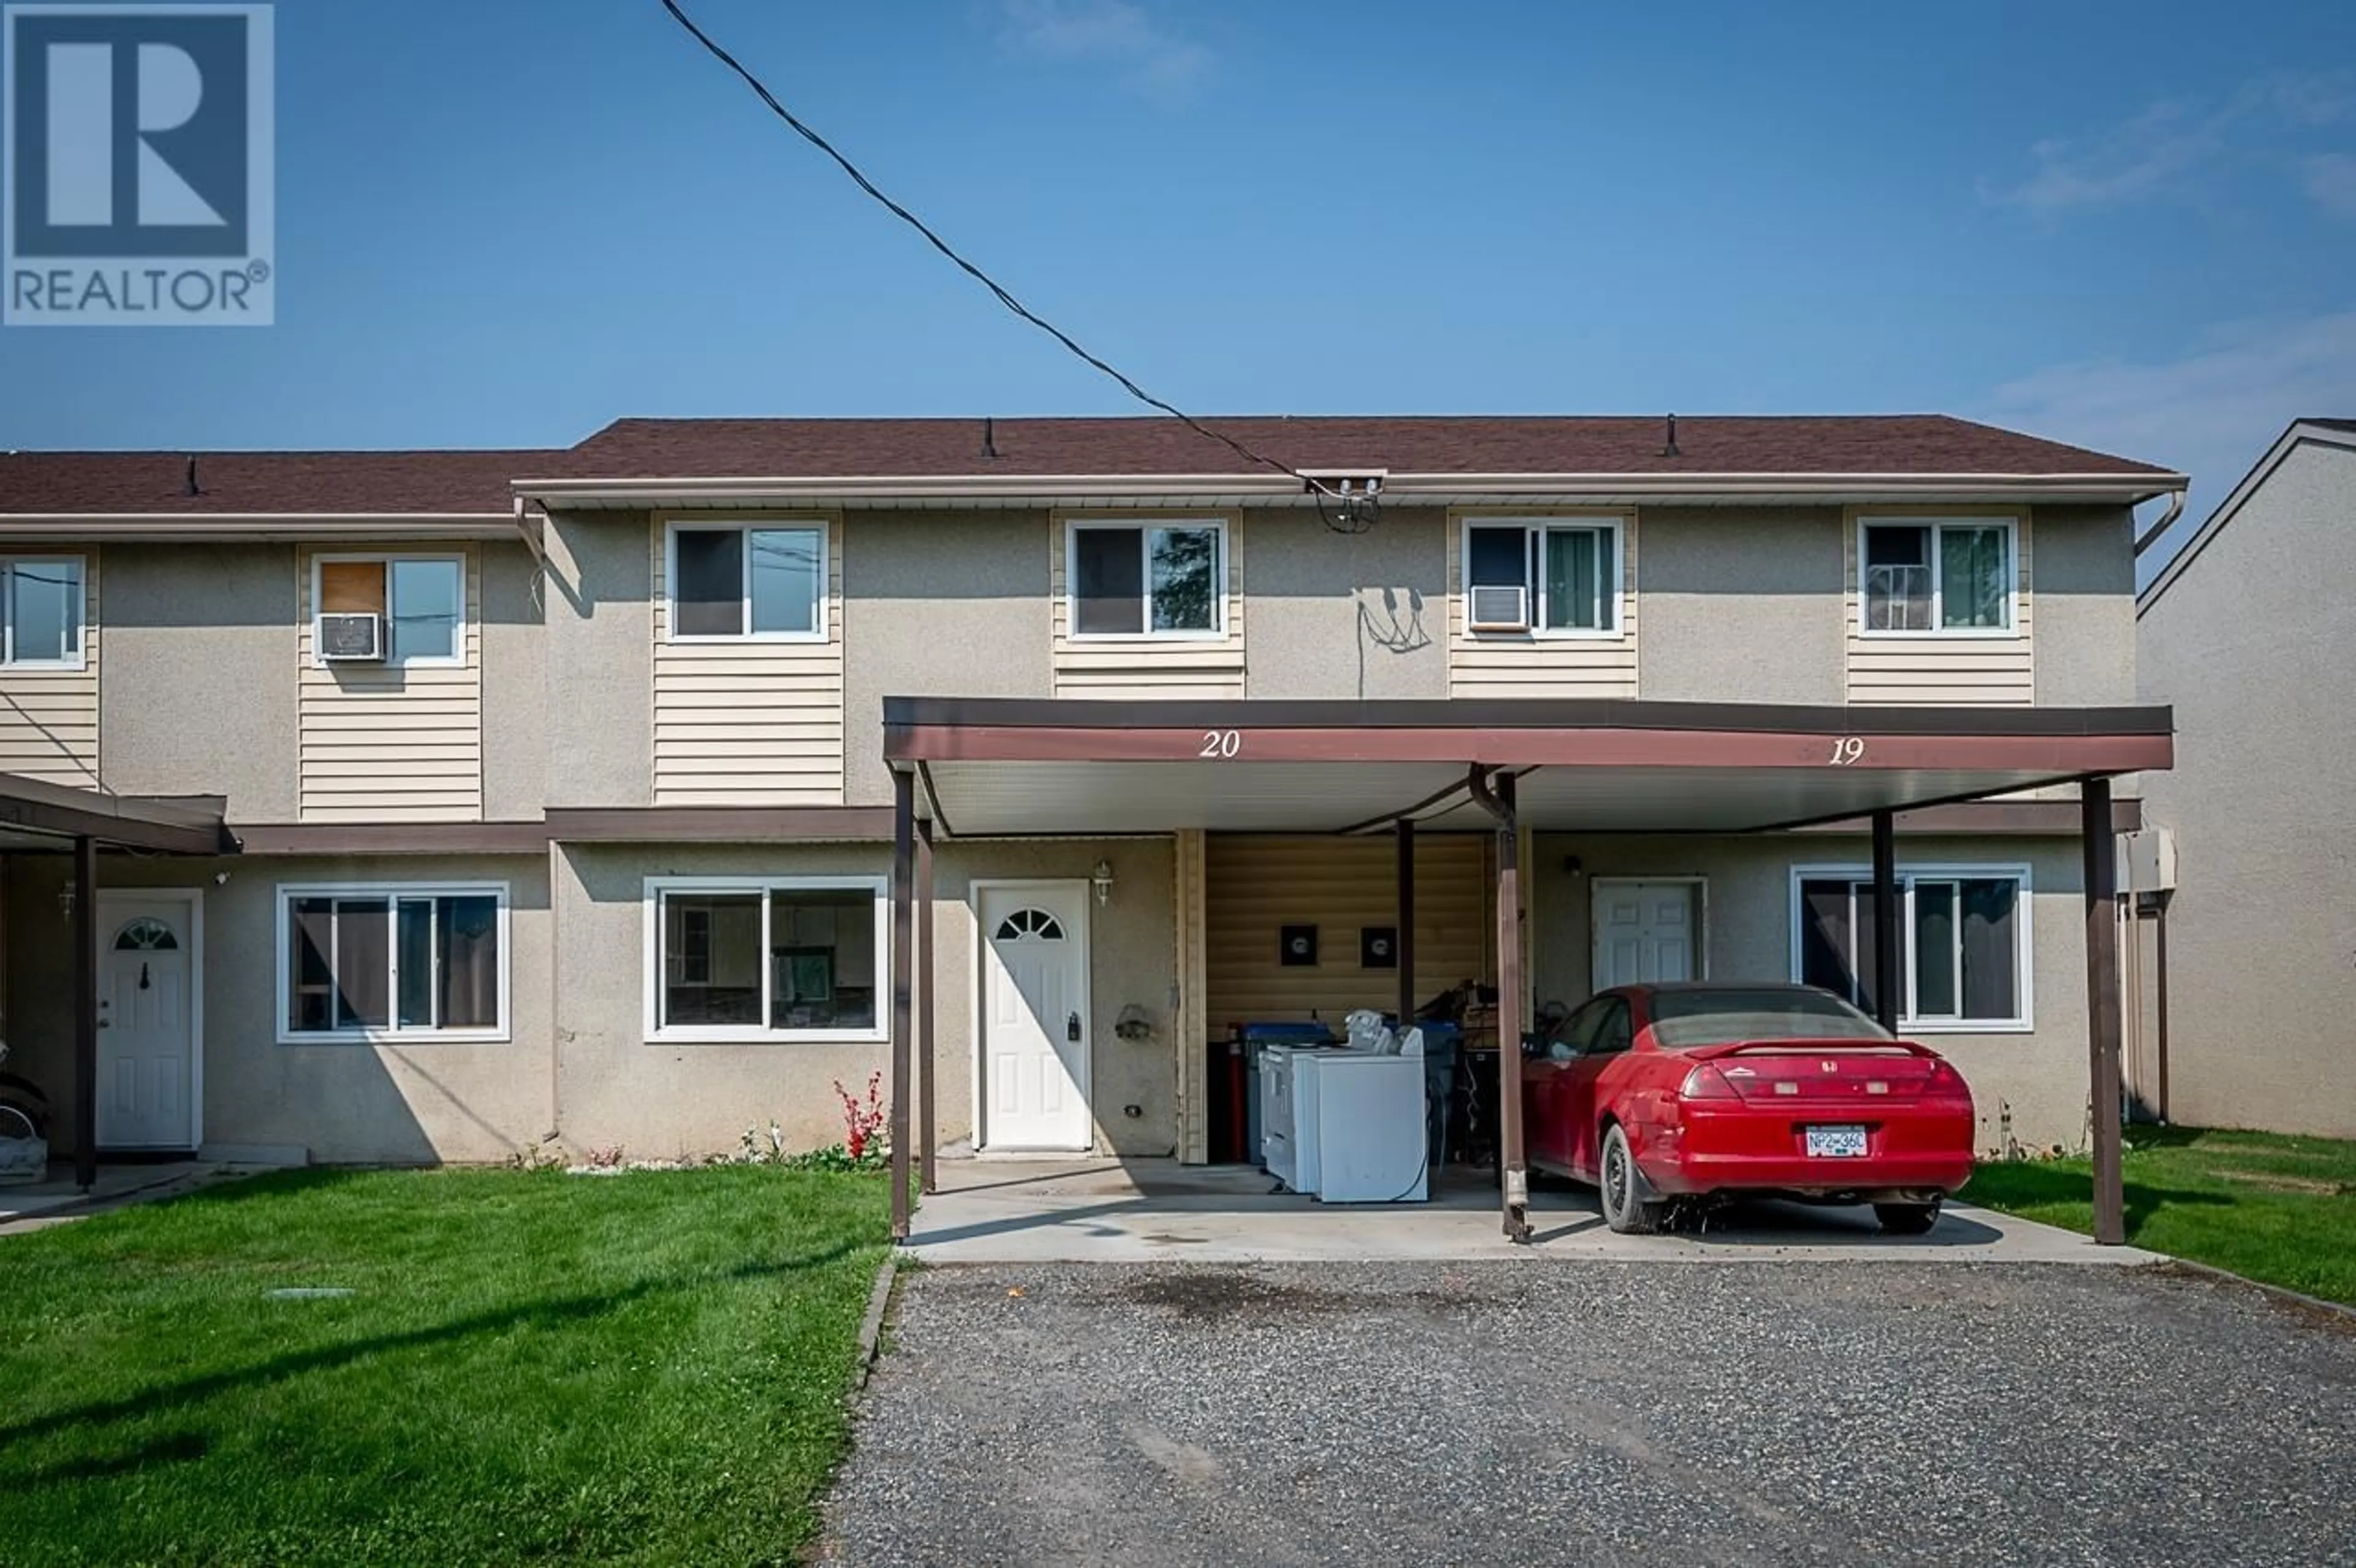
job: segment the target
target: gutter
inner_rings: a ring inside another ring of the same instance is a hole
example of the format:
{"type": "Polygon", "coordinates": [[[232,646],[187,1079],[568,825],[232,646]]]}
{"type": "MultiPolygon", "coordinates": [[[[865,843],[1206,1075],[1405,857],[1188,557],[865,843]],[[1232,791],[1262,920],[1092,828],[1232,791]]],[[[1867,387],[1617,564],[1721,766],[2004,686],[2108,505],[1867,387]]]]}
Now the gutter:
{"type": "Polygon", "coordinates": [[[503,537],[517,530],[516,514],[510,510],[474,513],[317,512],[251,514],[181,513],[44,513],[0,514],[0,539],[73,537],[82,539],[154,539],[363,537],[376,539],[484,539],[503,537]]]}
{"type": "MultiPolygon", "coordinates": [[[[519,479],[512,485],[515,495],[552,506],[567,501],[643,506],[701,500],[1149,499],[1179,496],[1243,496],[1297,502],[1303,496],[1299,478],[1290,475],[766,475],[519,479]]],[[[1565,496],[1759,498],[1829,495],[1875,500],[1917,494],[2138,502],[2187,486],[2187,476],[2174,474],[1680,474],[1646,472],[1606,474],[1391,474],[1383,484],[1386,503],[1420,496],[1512,496],[1539,493],[1565,496]]]]}
{"type": "Polygon", "coordinates": [[[2186,489],[2179,488],[2170,494],[2169,504],[2164,513],[2153,526],[2136,539],[2133,547],[2133,554],[2139,558],[2172,527],[2182,513],[2187,496],[2186,489]]]}

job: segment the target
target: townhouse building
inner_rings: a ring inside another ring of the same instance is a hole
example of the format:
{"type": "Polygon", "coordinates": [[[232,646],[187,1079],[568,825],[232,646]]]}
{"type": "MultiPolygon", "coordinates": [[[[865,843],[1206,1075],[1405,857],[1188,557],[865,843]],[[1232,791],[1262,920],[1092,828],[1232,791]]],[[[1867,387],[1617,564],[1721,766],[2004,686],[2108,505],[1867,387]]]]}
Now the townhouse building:
{"type": "Polygon", "coordinates": [[[1141,420],[624,420],[570,450],[384,453],[16,453],[0,457],[6,645],[0,669],[0,908],[10,1067],[72,1102],[77,1041],[93,1039],[94,1147],[372,1161],[495,1160],[546,1140],[660,1156],[723,1151],[774,1120],[799,1145],[840,1136],[833,1083],[858,1087],[904,1046],[919,1148],[1076,1149],[1208,1159],[1220,1147],[1218,1046],[1237,1023],[1398,1006],[1469,983],[1509,1039],[1547,1004],[1639,976],[1804,979],[1841,991],[1951,1055],[1974,1086],[1986,1147],[2083,1141],[2091,1047],[2089,825],[2134,826],[2136,773],[2169,763],[2169,717],[2136,702],[2132,507],[2184,483],[2155,467],[1949,418],[1292,418],[1218,421],[1276,466],[1256,466],[1173,421],[1141,420]]]}

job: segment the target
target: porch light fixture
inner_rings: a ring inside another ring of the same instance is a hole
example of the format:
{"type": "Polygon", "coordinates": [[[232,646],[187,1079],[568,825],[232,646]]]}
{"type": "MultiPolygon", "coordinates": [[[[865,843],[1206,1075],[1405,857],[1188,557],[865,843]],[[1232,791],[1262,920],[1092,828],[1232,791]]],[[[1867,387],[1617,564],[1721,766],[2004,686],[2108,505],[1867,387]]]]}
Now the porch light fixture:
{"type": "Polygon", "coordinates": [[[1115,881],[1113,869],[1108,860],[1100,859],[1096,865],[1089,878],[1099,907],[1108,905],[1115,881]]]}

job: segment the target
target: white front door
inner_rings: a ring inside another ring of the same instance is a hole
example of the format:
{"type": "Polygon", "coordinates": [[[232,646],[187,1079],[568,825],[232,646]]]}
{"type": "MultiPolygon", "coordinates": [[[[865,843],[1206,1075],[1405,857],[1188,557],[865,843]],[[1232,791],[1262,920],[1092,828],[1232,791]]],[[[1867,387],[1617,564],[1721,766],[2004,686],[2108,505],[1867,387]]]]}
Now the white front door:
{"type": "Polygon", "coordinates": [[[108,1149],[192,1149],[198,1146],[198,895],[194,892],[104,893],[100,898],[100,933],[97,1143],[108,1149]]]}
{"type": "Polygon", "coordinates": [[[980,1143],[991,1149],[1083,1150],[1092,1146],[1092,1120],[1088,1105],[1087,883],[981,886],[978,913],[982,946],[982,1109],[980,1143]]]}
{"type": "Polygon", "coordinates": [[[1598,880],[1594,885],[1594,990],[1623,985],[1695,979],[1700,975],[1698,906],[1700,884],[1689,881],[1645,882],[1598,880]]]}

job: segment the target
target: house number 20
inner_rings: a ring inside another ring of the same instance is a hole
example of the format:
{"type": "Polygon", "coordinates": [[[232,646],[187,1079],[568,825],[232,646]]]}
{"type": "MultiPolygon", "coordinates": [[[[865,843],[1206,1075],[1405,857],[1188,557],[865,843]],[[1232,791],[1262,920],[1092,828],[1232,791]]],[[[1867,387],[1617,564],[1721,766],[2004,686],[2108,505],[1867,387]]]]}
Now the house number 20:
{"type": "Polygon", "coordinates": [[[1206,731],[1198,755],[1202,758],[1222,760],[1233,759],[1238,754],[1240,748],[1240,732],[1233,730],[1215,731],[1206,731]]]}

